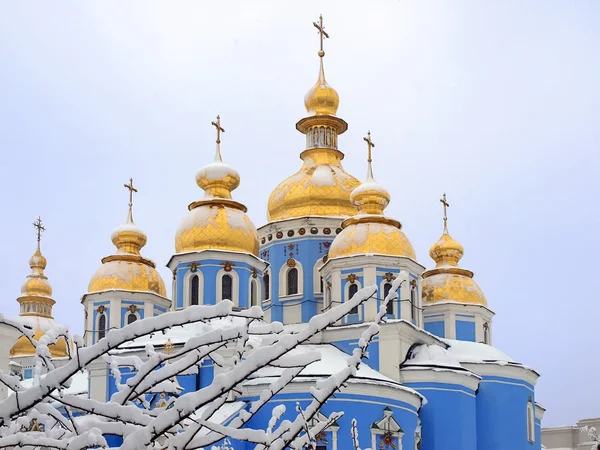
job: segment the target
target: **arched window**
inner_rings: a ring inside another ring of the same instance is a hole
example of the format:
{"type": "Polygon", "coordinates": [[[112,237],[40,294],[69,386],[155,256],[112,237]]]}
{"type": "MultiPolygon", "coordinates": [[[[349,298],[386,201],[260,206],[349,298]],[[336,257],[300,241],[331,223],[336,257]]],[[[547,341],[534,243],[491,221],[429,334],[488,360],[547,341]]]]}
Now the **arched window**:
{"type": "Polygon", "coordinates": [[[257,285],[256,281],[251,281],[250,290],[250,306],[256,306],[258,305],[257,292],[257,285]]]}
{"type": "Polygon", "coordinates": [[[190,295],[190,305],[198,305],[199,303],[199,279],[198,275],[194,275],[191,277],[190,290],[191,290],[190,295]]]}
{"type": "Polygon", "coordinates": [[[130,313],[127,317],[127,324],[130,324],[136,321],[137,319],[137,318],[136,314],[132,313],[130,313]]]}
{"type": "MultiPolygon", "coordinates": [[[[354,295],[358,292],[358,285],[354,283],[353,283],[349,286],[348,295],[348,300],[352,299],[354,295]]],[[[358,314],[358,306],[354,306],[350,311],[349,314],[358,314]]]]}
{"type": "Polygon", "coordinates": [[[484,343],[489,345],[490,343],[490,334],[489,325],[486,321],[483,326],[484,330],[484,343]]]}
{"type": "Polygon", "coordinates": [[[287,295],[294,295],[298,293],[298,271],[295,267],[290,269],[287,273],[287,295]]]}
{"type": "MultiPolygon", "coordinates": [[[[390,299],[386,306],[386,314],[389,315],[394,315],[394,300],[390,299]]],[[[389,294],[392,287],[392,283],[385,283],[384,285],[383,300],[385,300],[389,294]]]]}
{"type": "Polygon", "coordinates": [[[270,296],[270,278],[268,274],[263,275],[263,300],[269,300],[270,296]]]}
{"type": "Polygon", "coordinates": [[[232,300],[232,290],[233,280],[231,276],[227,274],[226,274],[224,275],[223,275],[221,280],[222,286],[221,296],[221,300],[228,299],[228,300],[232,300]]]}
{"type": "Polygon", "coordinates": [[[531,443],[535,441],[535,418],[533,401],[529,397],[527,405],[527,431],[528,439],[531,443]]]}
{"type": "Polygon", "coordinates": [[[106,318],[105,314],[101,314],[98,321],[98,340],[99,340],[105,337],[106,333],[106,318]]]}
{"type": "Polygon", "coordinates": [[[323,293],[324,291],[324,284],[323,277],[320,277],[320,292],[323,293]]]}

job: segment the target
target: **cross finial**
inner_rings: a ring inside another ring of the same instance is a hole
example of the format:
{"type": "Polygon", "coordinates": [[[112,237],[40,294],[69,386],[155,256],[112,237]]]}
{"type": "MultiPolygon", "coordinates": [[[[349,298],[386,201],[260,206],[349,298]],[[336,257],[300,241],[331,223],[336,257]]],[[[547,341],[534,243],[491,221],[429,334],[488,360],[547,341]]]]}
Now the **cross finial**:
{"type": "Polygon", "coordinates": [[[371,163],[372,161],[372,148],[376,147],[371,138],[371,134],[368,130],[367,137],[363,137],[363,140],[367,142],[368,146],[368,162],[371,163]]]}
{"type": "Polygon", "coordinates": [[[216,119],[217,120],[210,123],[216,128],[217,134],[216,143],[219,144],[221,143],[220,137],[222,132],[224,133],[225,131],[221,126],[220,117],[221,116],[217,115],[216,119]]]}
{"type": "Polygon", "coordinates": [[[442,199],[440,199],[440,201],[443,205],[444,217],[443,215],[444,227],[444,233],[448,233],[447,226],[447,209],[450,205],[447,201],[446,193],[444,193],[442,199]]]}
{"type": "Polygon", "coordinates": [[[131,178],[130,177],[129,184],[124,184],[124,187],[128,189],[129,191],[129,203],[128,205],[131,210],[133,198],[133,193],[136,192],[137,194],[138,190],[133,186],[133,179],[131,178]]]}
{"type": "Polygon", "coordinates": [[[330,37],[326,31],[325,30],[323,24],[323,18],[321,14],[319,17],[319,22],[313,22],[314,27],[318,29],[320,36],[320,50],[318,54],[321,59],[325,54],[325,53],[323,49],[323,44],[324,38],[328,38],[330,37]]]}
{"type": "Polygon", "coordinates": [[[41,238],[41,233],[45,231],[46,230],[42,222],[41,217],[38,217],[33,223],[34,228],[36,229],[37,239],[38,243],[40,242],[41,238]]]}

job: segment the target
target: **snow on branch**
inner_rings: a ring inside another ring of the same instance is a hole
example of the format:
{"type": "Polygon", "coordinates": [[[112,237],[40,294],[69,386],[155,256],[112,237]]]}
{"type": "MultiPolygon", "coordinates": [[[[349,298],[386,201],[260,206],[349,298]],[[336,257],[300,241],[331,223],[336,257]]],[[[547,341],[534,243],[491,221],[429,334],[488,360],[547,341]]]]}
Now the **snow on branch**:
{"type": "MultiPolygon", "coordinates": [[[[121,450],[152,448],[186,450],[205,448],[231,448],[229,438],[252,443],[259,449],[301,448],[314,445],[316,436],[342,416],[343,412],[336,412],[317,422],[314,418],[328,398],[343,387],[346,381],[354,376],[385,314],[385,305],[393,296],[388,295],[376,319],[360,337],[358,347],[348,359],[344,369],[320,381],[310,390],[313,400],[304,408],[297,406],[293,420],[282,420],[286,408],[271,402],[309,365],[322,359],[319,351],[311,351],[292,356],[290,352],[330,326],[339,323],[346,314],[376,294],[375,286],[362,289],[350,300],[313,317],[301,327],[286,328],[279,323],[267,323],[262,320],[263,312],[257,307],[234,312],[232,302],[226,300],[214,305],[195,306],[134,322],[121,329],[110,330],[105,337],[87,348],[79,337],[71,339],[66,329],[53,329],[37,341],[38,365],[32,386],[26,388],[17,377],[0,373],[0,381],[10,388],[11,394],[0,403],[0,449],[9,447],[62,449],[106,448],[106,435],[122,436],[121,450]],[[117,389],[109,402],[88,398],[68,389],[72,378],[79,372],[92,370],[89,365],[109,368],[117,389]],[[268,385],[257,400],[250,402],[233,402],[245,382],[267,367],[276,368],[278,376],[267,380],[268,385]],[[183,392],[177,377],[198,373],[204,360],[211,360],[216,367],[212,383],[197,390],[183,392]],[[54,367],[47,347],[61,338],[73,343],[68,359],[61,367],[54,367]],[[189,337],[166,351],[163,340],[151,338],[163,334],[166,340],[173,328],[187,330],[189,337]],[[263,429],[250,429],[247,422],[265,407],[272,408],[271,418],[263,429]],[[235,407],[225,425],[222,410],[230,408],[235,407]]],[[[32,333],[21,326],[20,331],[32,340],[32,333]]],[[[0,317],[0,323],[19,326],[0,317]]],[[[394,292],[401,282],[395,279],[394,292]]]]}

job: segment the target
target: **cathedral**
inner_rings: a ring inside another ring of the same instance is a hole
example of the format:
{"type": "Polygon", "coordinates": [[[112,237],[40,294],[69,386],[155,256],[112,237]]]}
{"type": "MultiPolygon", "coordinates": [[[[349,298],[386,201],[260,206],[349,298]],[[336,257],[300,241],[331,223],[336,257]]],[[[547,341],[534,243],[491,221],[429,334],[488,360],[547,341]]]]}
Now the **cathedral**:
{"type": "MultiPolygon", "coordinates": [[[[317,450],[352,449],[351,420],[357,418],[361,447],[382,450],[512,450],[541,449],[540,429],[544,408],[536,402],[535,387],[539,375],[533,368],[516,361],[493,346],[493,313],[471,270],[459,266],[465,250],[448,232],[446,194],[441,200],[444,211],[442,233],[428,251],[432,261],[419,261],[400,221],[384,214],[392,194],[375,180],[377,161],[372,161],[371,150],[375,145],[369,132],[365,137],[366,177],[359,180],[343,168],[342,136],[349,126],[338,114],[339,95],[325,78],[323,40],[328,37],[321,21],[314,23],[321,40],[317,81],[303,98],[307,114],[296,123],[296,129],[306,137],[305,149],[300,149],[301,167],[274,188],[267,201],[267,223],[257,228],[247,214],[247,207],[234,199],[233,191],[240,186],[241,178],[220,147],[224,129],[218,116],[215,121],[216,145],[214,159],[195,173],[199,199],[187,206],[174,238],[174,252],[166,263],[172,274],[170,297],[153,261],[142,253],[148,237],[132,217],[133,180],[126,184],[130,197],[126,221],[112,232],[113,254],[104,256],[82,297],[85,345],[93,345],[109,332],[140,320],[196,305],[213,304],[227,298],[238,308],[262,306],[265,320],[299,328],[312,317],[348,300],[365,286],[377,286],[379,292],[297,351],[321,351],[322,361],[309,365],[298,378],[271,401],[293,411],[296,402],[311,400],[309,388],[315,381],[343,369],[362,332],[374,320],[395,279],[403,278],[395,300],[386,305],[386,321],[369,348],[369,357],[345,387],[322,407],[323,415],[342,410],[345,415],[318,436],[317,450]]],[[[29,261],[31,271],[21,289],[19,321],[35,330],[36,339],[57,324],[52,313],[52,289],[45,272],[47,262],[39,245],[43,224],[36,220],[37,249],[29,261]]],[[[100,361],[89,367],[71,387],[95,399],[108,402],[117,388],[107,365],[100,361]]],[[[169,395],[179,395],[208,386],[221,368],[207,360],[196,374],[176,376],[174,393],[158,392],[153,404],[160,407],[169,395]]],[[[166,351],[182,346],[195,330],[186,328],[131,342],[122,351],[142,356],[148,343],[166,351]]],[[[10,369],[27,383],[32,376],[33,346],[23,337],[10,349],[10,369]]],[[[223,420],[231,418],[249,401],[256,399],[277,374],[251,378],[223,420]]],[[[66,357],[69,343],[60,340],[49,348],[58,365],[66,357]]],[[[254,417],[248,426],[266,428],[271,409],[254,417]]],[[[250,445],[237,443],[235,449],[250,445]]]]}

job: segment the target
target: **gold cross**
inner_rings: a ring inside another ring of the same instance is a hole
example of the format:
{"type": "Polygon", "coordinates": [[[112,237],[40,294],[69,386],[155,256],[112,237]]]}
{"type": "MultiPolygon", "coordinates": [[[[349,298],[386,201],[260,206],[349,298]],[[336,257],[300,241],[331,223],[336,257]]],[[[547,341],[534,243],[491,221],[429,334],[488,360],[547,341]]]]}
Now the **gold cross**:
{"type": "Polygon", "coordinates": [[[37,237],[37,241],[39,242],[41,238],[41,233],[45,231],[46,230],[42,223],[41,217],[38,217],[33,223],[34,228],[36,228],[37,237]]]}
{"type": "Polygon", "coordinates": [[[446,199],[446,195],[444,192],[442,200],[441,198],[440,201],[443,205],[444,215],[443,219],[444,221],[444,231],[447,232],[447,208],[450,206],[446,199]]]}
{"type": "Polygon", "coordinates": [[[129,207],[133,206],[132,205],[133,196],[133,192],[136,192],[137,194],[138,190],[133,186],[133,179],[131,178],[130,177],[129,184],[124,184],[124,187],[128,189],[129,191],[129,207]]]}
{"type": "Polygon", "coordinates": [[[364,141],[366,141],[368,145],[368,162],[371,163],[372,161],[372,148],[376,146],[375,145],[372,141],[371,138],[371,134],[368,130],[367,137],[363,137],[364,141]]]}
{"type": "Polygon", "coordinates": [[[326,54],[325,53],[323,49],[323,42],[324,38],[328,38],[330,37],[327,32],[326,33],[323,24],[323,18],[321,14],[319,18],[319,23],[315,22],[313,22],[314,28],[315,26],[318,30],[320,35],[320,47],[319,56],[322,57],[326,54]]]}
{"type": "Polygon", "coordinates": [[[225,130],[221,127],[220,118],[220,117],[221,116],[217,115],[216,120],[216,122],[214,121],[210,123],[214,126],[216,126],[215,127],[217,131],[217,136],[216,143],[219,144],[220,144],[221,141],[220,138],[222,131],[224,134],[225,130]]]}

